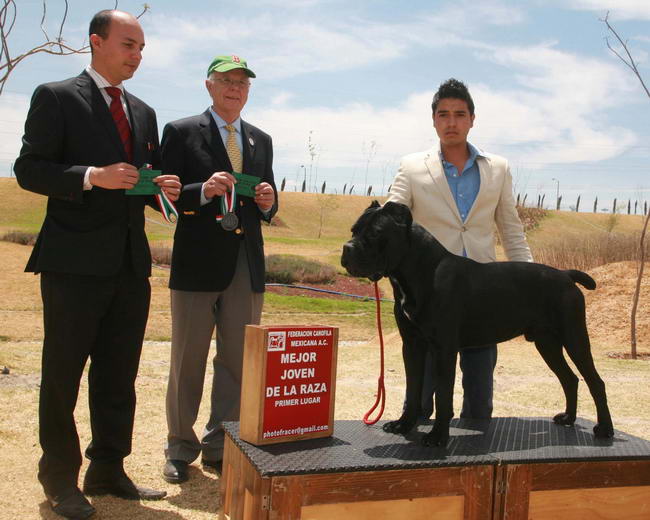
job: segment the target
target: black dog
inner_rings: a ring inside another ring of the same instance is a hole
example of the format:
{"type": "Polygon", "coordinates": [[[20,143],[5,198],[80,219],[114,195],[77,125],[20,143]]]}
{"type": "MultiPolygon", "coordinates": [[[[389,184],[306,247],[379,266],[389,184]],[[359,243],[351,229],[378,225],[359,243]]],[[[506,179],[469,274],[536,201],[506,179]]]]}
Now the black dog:
{"type": "Polygon", "coordinates": [[[341,263],[351,275],[375,280],[388,276],[394,291],[396,320],[402,339],[407,388],[406,408],[399,420],[387,423],[383,428],[389,432],[405,434],[413,428],[419,414],[426,351],[419,345],[426,344],[434,356],[437,381],[435,397],[435,421],[431,432],[424,437],[423,444],[430,446],[445,446],[449,438],[449,426],[453,413],[453,391],[458,350],[472,346],[503,342],[523,334],[528,341],[533,341],[544,360],[560,381],[566,398],[566,411],[553,417],[556,424],[572,425],[576,419],[578,379],[565,360],[562,352],[563,346],[586,382],[596,405],[598,423],[594,428],[595,437],[613,437],[613,427],[606,397],[605,386],[594,365],[585,320],[584,298],[575,281],[591,290],[596,287],[595,281],[585,273],[575,270],[561,271],[545,265],[523,262],[496,262],[483,264],[450,253],[429,233],[414,221],[407,206],[389,202],[382,207],[375,200],[352,227],[352,239],[343,246],[341,263]]]}

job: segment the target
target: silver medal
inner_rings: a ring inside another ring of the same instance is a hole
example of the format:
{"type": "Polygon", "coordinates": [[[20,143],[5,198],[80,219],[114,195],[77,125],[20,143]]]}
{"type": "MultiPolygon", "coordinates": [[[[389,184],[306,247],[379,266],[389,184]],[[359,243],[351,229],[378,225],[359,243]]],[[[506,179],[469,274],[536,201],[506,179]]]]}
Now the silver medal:
{"type": "Polygon", "coordinates": [[[221,224],[222,228],[226,231],[232,231],[238,227],[239,220],[236,214],[232,212],[227,212],[221,220],[221,224]]]}

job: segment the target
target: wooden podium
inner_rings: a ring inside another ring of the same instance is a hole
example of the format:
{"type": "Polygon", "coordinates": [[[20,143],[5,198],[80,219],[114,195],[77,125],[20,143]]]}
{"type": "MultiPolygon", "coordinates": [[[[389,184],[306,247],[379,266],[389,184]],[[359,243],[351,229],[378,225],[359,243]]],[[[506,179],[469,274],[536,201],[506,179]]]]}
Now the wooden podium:
{"type": "Polygon", "coordinates": [[[593,437],[591,421],[579,419],[573,427],[557,426],[549,418],[495,418],[490,421],[456,419],[452,421],[452,438],[447,448],[425,448],[417,441],[431,426],[421,426],[407,438],[382,432],[380,423],[368,427],[361,421],[336,421],[333,437],[255,447],[239,438],[239,423],[227,423],[223,473],[220,483],[222,498],[221,519],[240,520],[398,520],[402,519],[417,520],[556,520],[561,517],[576,520],[647,520],[650,516],[650,442],[618,431],[614,438],[605,442],[593,437]]]}

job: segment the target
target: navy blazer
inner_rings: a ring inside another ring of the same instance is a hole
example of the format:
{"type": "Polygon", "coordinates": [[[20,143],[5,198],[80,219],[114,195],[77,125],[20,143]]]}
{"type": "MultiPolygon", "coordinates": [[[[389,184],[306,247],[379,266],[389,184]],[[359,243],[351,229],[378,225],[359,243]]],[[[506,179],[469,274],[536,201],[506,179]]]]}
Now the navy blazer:
{"type": "MultiPolygon", "coordinates": [[[[144,228],[144,204],[153,204],[153,197],[125,195],[125,190],[108,190],[96,186],[89,190],[83,191],[84,174],[89,166],[101,167],[128,160],[107,104],[92,78],[84,71],[79,76],[58,82],[41,85],[34,92],[26,121],[22,149],[13,169],[21,188],[48,196],[46,215],[35,246],[26,268],[28,272],[54,272],[103,276],[116,274],[123,265],[128,239],[131,259],[135,273],[142,276],[150,276],[151,258],[144,228]]],[[[129,111],[133,140],[133,163],[137,168],[149,162],[156,169],[160,167],[159,143],[155,111],[128,91],[125,96],[129,111]]]]}
{"type": "MultiPolygon", "coordinates": [[[[251,197],[238,196],[236,202],[236,213],[239,219],[239,235],[233,231],[225,231],[216,220],[216,216],[221,213],[221,197],[216,197],[206,205],[201,206],[201,186],[214,172],[233,170],[217,126],[208,109],[204,113],[169,123],[164,127],[161,146],[164,173],[178,175],[183,185],[180,197],[176,204],[179,214],[174,240],[170,281],[170,289],[190,291],[221,291],[228,287],[235,271],[238,252],[242,239],[246,248],[253,292],[263,292],[265,269],[261,220],[270,220],[277,210],[277,198],[269,214],[265,217],[251,197]]],[[[275,188],[272,166],[273,156],[272,141],[269,135],[242,120],[243,173],[259,177],[275,188]]]]}

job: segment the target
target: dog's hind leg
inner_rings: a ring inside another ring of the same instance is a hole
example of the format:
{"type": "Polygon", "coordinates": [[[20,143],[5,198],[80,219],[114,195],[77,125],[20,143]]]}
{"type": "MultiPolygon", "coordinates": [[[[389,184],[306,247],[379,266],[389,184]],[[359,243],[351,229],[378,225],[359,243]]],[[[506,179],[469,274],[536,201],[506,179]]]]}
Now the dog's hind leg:
{"type": "Polygon", "coordinates": [[[565,412],[555,415],[553,419],[556,424],[565,425],[571,425],[575,422],[577,410],[577,400],[578,378],[571,369],[563,355],[561,341],[551,334],[536,335],[534,340],[536,348],[548,366],[556,376],[560,382],[565,396],[566,405],[565,412]]]}
{"type": "Polygon", "coordinates": [[[597,413],[597,423],[593,429],[595,436],[601,438],[613,437],[614,433],[613,425],[607,401],[605,384],[597,372],[592,356],[589,338],[584,318],[584,307],[583,305],[582,319],[578,316],[571,322],[572,328],[567,329],[565,347],[569,356],[586,382],[595,404],[597,413]]]}

